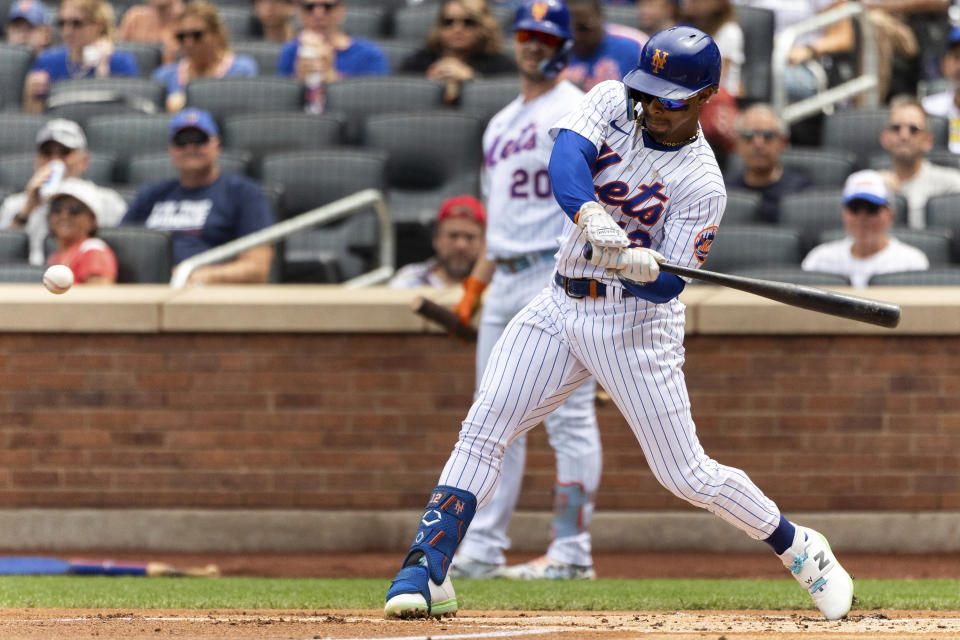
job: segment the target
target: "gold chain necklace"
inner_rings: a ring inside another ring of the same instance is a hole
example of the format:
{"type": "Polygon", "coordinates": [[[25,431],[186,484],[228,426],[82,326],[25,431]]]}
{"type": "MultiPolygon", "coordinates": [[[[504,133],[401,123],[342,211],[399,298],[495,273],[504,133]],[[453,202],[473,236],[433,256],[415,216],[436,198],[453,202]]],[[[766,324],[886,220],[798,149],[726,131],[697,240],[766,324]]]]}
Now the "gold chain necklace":
{"type": "Polygon", "coordinates": [[[663,146],[674,147],[680,147],[695,141],[699,135],[699,129],[693,136],[686,140],[679,142],[667,142],[659,140],[647,129],[644,122],[640,120],[639,126],[642,131],[646,132],[649,137],[656,143],[663,146]]]}

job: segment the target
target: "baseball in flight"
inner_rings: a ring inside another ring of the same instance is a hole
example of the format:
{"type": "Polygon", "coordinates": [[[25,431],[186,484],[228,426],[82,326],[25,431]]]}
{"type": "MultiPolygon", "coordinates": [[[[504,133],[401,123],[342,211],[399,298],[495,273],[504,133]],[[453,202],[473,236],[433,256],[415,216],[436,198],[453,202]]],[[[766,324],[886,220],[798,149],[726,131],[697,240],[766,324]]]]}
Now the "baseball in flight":
{"type": "Polygon", "coordinates": [[[43,283],[47,290],[55,294],[62,294],[69,290],[74,282],[74,275],[71,269],[65,265],[60,264],[51,266],[44,272],[43,279],[43,283]]]}

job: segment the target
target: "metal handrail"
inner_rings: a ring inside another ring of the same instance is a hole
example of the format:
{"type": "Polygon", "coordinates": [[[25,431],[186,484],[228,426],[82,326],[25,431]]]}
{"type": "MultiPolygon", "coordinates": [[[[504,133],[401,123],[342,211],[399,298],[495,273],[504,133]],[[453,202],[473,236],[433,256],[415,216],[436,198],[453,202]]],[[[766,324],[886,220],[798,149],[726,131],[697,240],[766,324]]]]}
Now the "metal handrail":
{"type": "Polygon", "coordinates": [[[826,107],[862,93],[866,93],[866,108],[875,108],[878,103],[877,88],[878,84],[877,75],[878,63],[873,28],[863,7],[858,3],[847,3],[786,28],[775,37],[772,61],[772,72],[773,76],[772,99],[773,108],[788,125],[821,111],[826,107]],[[789,52],[800,36],[820,30],[824,27],[849,18],[855,19],[858,23],[861,37],[860,56],[860,75],[815,95],[788,105],[787,100],[785,78],[789,52]]]}
{"type": "Polygon", "coordinates": [[[393,274],[395,252],[392,222],[382,192],[375,189],[366,189],[320,207],[190,257],[178,264],[173,271],[170,286],[175,289],[183,288],[192,272],[198,267],[218,262],[235,256],[257,246],[275,242],[302,230],[347,217],[355,211],[373,205],[379,224],[379,246],[378,250],[379,266],[367,272],[342,283],[344,287],[355,288],[386,282],[393,274]]]}

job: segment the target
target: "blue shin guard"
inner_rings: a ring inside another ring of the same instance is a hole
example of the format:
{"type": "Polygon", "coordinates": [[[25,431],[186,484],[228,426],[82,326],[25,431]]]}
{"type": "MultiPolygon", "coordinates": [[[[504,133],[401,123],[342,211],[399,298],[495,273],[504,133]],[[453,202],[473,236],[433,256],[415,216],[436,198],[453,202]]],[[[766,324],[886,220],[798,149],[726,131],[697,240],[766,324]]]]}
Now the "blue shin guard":
{"type": "Polygon", "coordinates": [[[477,502],[476,498],[472,493],[449,486],[437,486],[432,493],[419,525],[413,544],[404,561],[403,566],[415,564],[420,552],[426,557],[431,579],[437,584],[441,584],[444,580],[454,554],[467,530],[476,512],[477,502]]]}

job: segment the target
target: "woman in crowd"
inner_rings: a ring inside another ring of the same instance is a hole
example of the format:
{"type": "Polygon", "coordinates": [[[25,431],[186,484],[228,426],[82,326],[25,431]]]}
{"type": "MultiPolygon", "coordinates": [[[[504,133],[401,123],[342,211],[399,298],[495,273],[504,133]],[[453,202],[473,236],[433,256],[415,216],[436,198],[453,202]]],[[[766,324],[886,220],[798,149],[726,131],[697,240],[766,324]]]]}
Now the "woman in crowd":
{"type": "Polygon", "coordinates": [[[95,77],[118,76],[138,76],[138,69],[134,58],[130,53],[114,51],[113,39],[115,27],[114,13],[111,5],[103,0],[64,0],[60,5],[57,23],[64,45],[40,53],[26,77],[24,91],[24,110],[29,113],[41,113],[44,109],[51,83],[62,80],[95,77]]]}
{"type": "Polygon", "coordinates": [[[178,112],[185,104],[187,83],[198,78],[219,78],[231,76],[255,76],[258,72],[257,62],[248,56],[235,54],[230,48],[228,34],[215,6],[205,0],[196,0],[186,5],[176,24],[175,37],[182,51],[182,56],[179,62],[164,65],[154,72],[153,79],[162,83],[167,87],[166,107],[169,112],[178,112]]]}
{"type": "Polygon", "coordinates": [[[439,4],[434,25],[427,37],[424,47],[413,53],[402,63],[400,71],[406,73],[425,73],[427,78],[443,82],[445,86],[444,100],[449,104],[455,104],[459,98],[462,84],[478,76],[513,73],[517,70],[515,63],[502,52],[503,46],[500,27],[485,0],[444,0],[439,4]]]}

